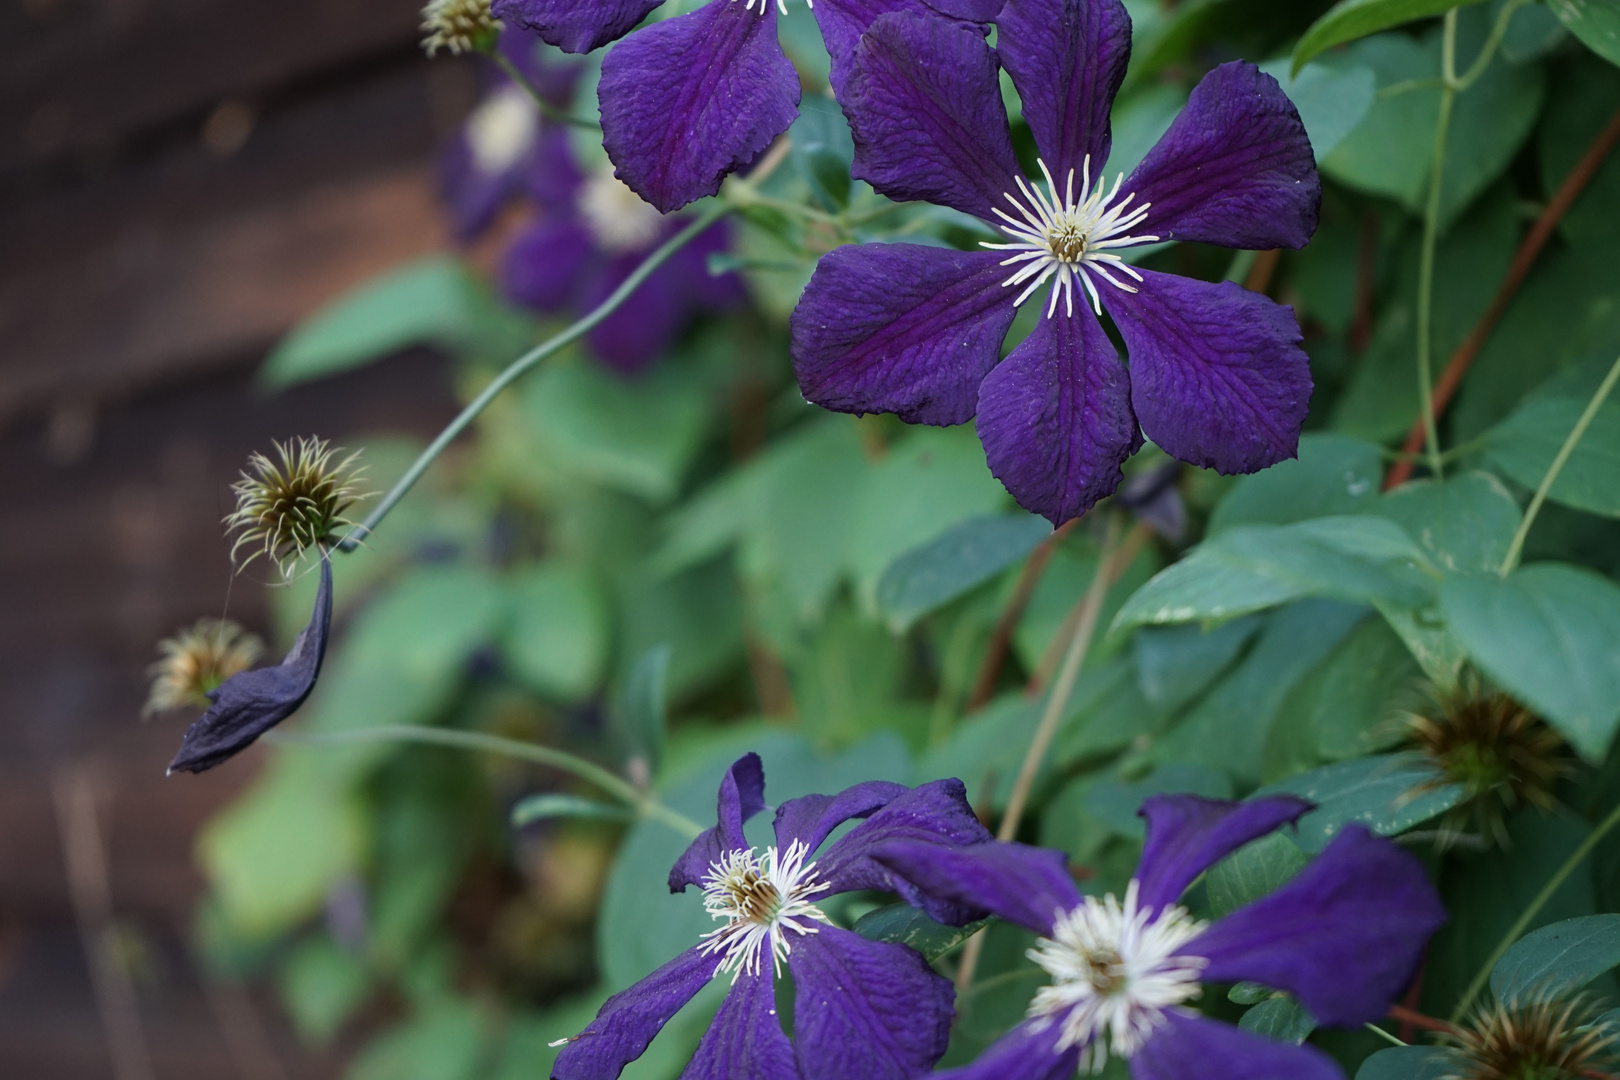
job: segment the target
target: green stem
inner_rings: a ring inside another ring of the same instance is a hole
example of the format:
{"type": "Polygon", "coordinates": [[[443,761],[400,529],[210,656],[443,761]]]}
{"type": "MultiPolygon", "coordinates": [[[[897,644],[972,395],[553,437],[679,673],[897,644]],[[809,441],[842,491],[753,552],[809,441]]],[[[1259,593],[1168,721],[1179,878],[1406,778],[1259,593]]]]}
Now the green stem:
{"type": "Polygon", "coordinates": [[[1587,837],[1562,865],[1507,932],[1487,959],[1465,991],[1449,1018],[1452,1024],[1458,1024],[1480,992],[1484,989],[1495,966],[1518,939],[1566,880],[1615,826],[1620,824],[1620,806],[1617,806],[1587,837]]]}
{"type": "Polygon", "coordinates": [[[1620,357],[1617,357],[1609,372],[1590,400],[1553,460],[1533,496],[1514,536],[1499,571],[1504,576],[1511,572],[1518,564],[1528,534],[1552,487],[1590,425],[1620,378],[1620,357]]]}
{"type": "Polygon", "coordinates": [[[428,446],[373,511],[336,546],[337,550],[347,553],[354,551],[408,492],[454,439],[505,389],[542,361],[581,337],[615,311],[646,279],[649,275],[686,244],[734,209],[733,205],[721,202],[710,207],[648,256],[614,292],[593,310],[556,335],[517,358],[492,381],[428,446]]]}
{"type": "Polygon", "coordinates": [[[1369,1022],[1363,1024],[1367,1030],[1381,1037],[1397,1047],[1406,1047],[1410,1045],[1394,1035],[1373,1023],[1369,1022]]]}
{"type": "Polygon", "coordinates": [[[1504,38],[1513,14],[1531,0],[1509,0],[1500,11],[1485,45],[1466,73],[1458,77],[1448,69],[1445,83],[1458,91],[1465,90],[1481,77],[1493,59],[1504,38]]]}
{"type": "Polygon", "coordinates": [[[642,817],[661,821],[682,834],[695,838],[704,828],[608,770],[575,755],[544,746],[477,732],[417,725],[385,725],[344,732],[321,733],[277,732],[272,740],[277,742],[319,746],[359,744],[378,742],[404,742],[455,747],[503,756],[560,769],[596,786],[622,802],[642,817]]]}
{"type": "Polygon", "coordinates": [[[526,92],[542,114],[548,118],[560,123],[593,131],[597,130],[598,125],[595,121],[575,116],[558,108],[545,99],[537,88],[521,70],[499,49],[494,49],[489,55],[505,74],[526,92]]]}
{"type": "Polygon", "coordinates": [[[1424,427],[1426,454],[1431,473],[1438,480],[1443,474],[1433,397],[1432,352],[1432,318],[1434,270],[1439,227],[1440,208],[1447,136],[1455,99],[1454,74],[1457,9],[1453,8],[1445,16],[1442,50],[1442,70],[1445,83],[1441,90],[1430,176],[1430,188],[1426,206],[1420,259],[1417,307],[1417,357],[1420,409],[1424,427]]]}

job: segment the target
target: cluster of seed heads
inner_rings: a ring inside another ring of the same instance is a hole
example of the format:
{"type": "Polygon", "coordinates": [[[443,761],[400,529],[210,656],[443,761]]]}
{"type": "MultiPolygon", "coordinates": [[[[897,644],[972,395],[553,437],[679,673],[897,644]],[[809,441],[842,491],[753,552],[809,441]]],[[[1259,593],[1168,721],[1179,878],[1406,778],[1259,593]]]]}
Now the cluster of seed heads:
{"type": "Polygon", "coordinates": [[[421,29],[424,34],[423,47],[430,57],[442,48],[456,55],[466,52],[488,52],[493,48],[503,24],[490,11],[490,0],[431,0],[423,9],[421,29]]]}
{"type": "Polygon", "coordinates": [[[262,554],[276,564],[284,576],[290,576],[294,564],[311,549],[330,547],[338,530],[354,526],[343,513],[365,496],[357,484],[363,470],[356,467],[359,451],[338,458],[342,451],[331,447],[323,440],[311,437],[273,443],[279,462],[255,452],[234,488],[238,507],[224,519],[228,530],[239,531],[232,549],[233,562],[244,547],[249,551],[243,567],[262,554]]]}
{"type": "Polygon", "coordinates": [[[251,667],[261,654],[263,647],[259,639],[232,621],[205,618],[158,644],[160,659],[148,669],[152,684],[143,716],[184,706],[206,707],[210,704],[207,694],[232,676],[251,667]]]}
{"type": "Polygon", "coordinates": [[[1594,1009],[1582,997],[1568,1000],[1544,1000],[1522,1005],[1510,1005],[1499,1002],[1481,1008],[1463,1025],[1443,1038],[1456,1054],[1444,1080],[1560,1080],[1607,1075],[1615,1060],[1613,1032],[1607,1025],[1593,1022],[1594,1009]]]}

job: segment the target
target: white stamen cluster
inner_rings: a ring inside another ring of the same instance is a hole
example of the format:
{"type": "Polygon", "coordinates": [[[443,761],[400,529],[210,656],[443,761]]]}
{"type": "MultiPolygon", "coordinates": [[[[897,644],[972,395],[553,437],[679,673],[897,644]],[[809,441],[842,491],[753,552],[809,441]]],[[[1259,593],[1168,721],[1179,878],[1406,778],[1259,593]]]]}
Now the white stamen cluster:
{"type": "MultiPolygon", "coordinates": [[[[745,10],[752,10],[756,2],[759,4],[759,14],[764,15],[769,0],[746,0],[745,5],[745,10]]],[[[785,0],[776,0],[778,10],[781,15],[786,16],[788,13],[785,0]]],[[[806,7],[813,9],[813,0],[806,0],[806,7]]]]}
{"type": "Polygon", "coordinates": [[[1083,159],[1079,202],[1075,202],[1074,169],[1069,172],[1061,199],[1053,177],[1044,161],[1037,162],[1046,180],[1047,192],[1017,176],[1015,182],[1024,199],[1009,192],[1004,194],[1020,216],[1015,217],[998,208],[992,208],[1007,224],[1001,227],[1015,242],[1006,244],[982,243],[984,248],[1018,252],[1000,265],[1025,264],[1003,283],[1003,287],[1029,283],[1014,303],[1021,306],[1038,287],[1056,275],[1046,316],[1054,315],[1060,290],[1064,294],[1067,314],[1072,316],[1075,283],[1078,279],[1090,296],[1095,311],[1101,315],[1100,298],[1091,274],[1124,291],[1134,293],[1138,289],[1114,276],[1115,270],[1140,282],[1143,277],[1110,250],[1159,240],[1155,235],[1130,236],[1129,232],[1144,223],[1150,202],[1128,209],[1134,195],[1130,193],[1115,203],[1124,175],[1119,173],[1112,190],[1105,193],[1105,180],[1100,176],[1092,189],[1089,154],[1083,159]]]}
{"type": "Polygon", "coordinates": [[[1042,938],[1027,955],[1054,978],[1052,984],[1038,991],[1027,1012],[1034,1019],[1062,1024],[1058,1051],[1081,1045],[1080,1072],[1101,1072],[1110,1052],[1129,1059],[1164,1020],[1165,1012],[1200,994],[1199,975],[1208,962],[1200,957],[1177,955],[1179,950],[1205,930],[1207,924],[1192,919],[1186,909],[1175,905],[1154,913],[1138,908],[1138,883],[1132,879],[1122,905],[1111,893],[1101,900],[1088,896],[1080,906],[1058,916],[1051,939],[1042,938]]]}
{"type": "Polygon", "coordinates": [[[830,887],[816,881],[815,863],[803,864],[810,849],[796,840],[782,853],[772,845],[757,859],[752,849],[733,851],[712,865],[704,883],[704,906],[713,918],[727,920],[725,925],[705,935],[704,953],[724,953],[715,973],[733,971],[733,983],[744,970],[753,976],[761,970],[761,956],[768,942],[775,974],[780,976],[782,963],[792,949],[786,930],[801,935],[818,933],[817,928],[805,921],[831,922],[808,898],[830,887]]]}
{"type": "Polygon", "coordinates": [[[466,122],[465,133],[475,168],[487,175],[502,173],[516,165],[533,146],[537,137],[538,108],[527,93],[514,84],[507,83],[492,94],[474,110],[466,122]]]}
{"type": "Polygon", "coordinates": [[[591,173],[582,186],[577,203],[579,211],[600,247],[612,254],[648,248],[658,239],[664,229],[664,216],[614,176],[612,166],[591,173]]]}

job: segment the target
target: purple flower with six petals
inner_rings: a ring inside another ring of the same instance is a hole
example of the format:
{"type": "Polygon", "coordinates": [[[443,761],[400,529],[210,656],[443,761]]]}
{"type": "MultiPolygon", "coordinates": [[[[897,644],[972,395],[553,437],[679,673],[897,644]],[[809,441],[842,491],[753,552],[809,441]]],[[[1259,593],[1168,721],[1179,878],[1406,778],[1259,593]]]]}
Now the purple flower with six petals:
{"type": "Polygon", "coordinates": [[[1311,805],[1287,796],[1232,803],[1191,796],[1161,796],[1148,799],[1141,812],[1148,822],[1143,858],[1123,900],[1083,896],[1068,872],[1064,854],[1017,844],[991,843],[956,849],[903,840],[879,848],[873,856],[936,898],[981,906],[1042,936],[1030,957],[1053,978],[1031,1001],[1026,1019],[969,1065],[940,1075],[951,1080],[1064,1080],[1079,1071],[1100,1071],[1109,1054],[1128,1059],[1135,1080],[1343,1080],[1338,1065],[1315,1047],[1283,1044],[1203,1017],[1183,1004],[1200,994],[1200,982],[1252,981],[1292,994],[1321,1025],[1352,1026],[1379,1019],[1415,974],[1426,940],[1446,917],[1419,860],[1359,826],[1349,826],[1303,871],[1275,891],[1209,924],[1196,920],[1178,902],[1185,889],[1209,867],[1238,848],[1300,817],[1311,805]]]}
{"type": "Polygon", "coordinates": [[[995,50],[975,30],[906,12],[877,17],[854,52],[841,99],[857,145],[853,173],[893,199],[929,201],[970,213],[1006,235],[982,253],[900,244],[845,246],[823,257],[791,320],[795,370],[806,398],[838,412],[894,412],[908,422],[953,426],[975,417],[991,469],[1024,507],[1059,523],[1079,515],[1120,484],[1120,465],[1149,437],[1176,458],[1225,473],[1251,472],[1295,455],[1312,385],[1293,310],[1231,283],[1214,284],[1129,266],[1120,251],[1158,240],[1189,240],[1248,250],[1304,246],[1317,226],[1321,184],[1300,115],[1273,78],[1246,63],[1225,63],[1205,76],[1170,129],[1128,178],[1103,183],[1111,142],[1109,114],[1129,59],[1131,24],[1121,0],[1009,0],[998,16],[995,50]],[[998,83],[1002,64],[1010,74],[1040,155],[1041,182],[1026,182],[1018,165],[998,83]],[[1001,344],[1017,311],[1044,284],[1051,286],[1044,315],[1028,338],[999,363],[1001,344]],[[1098,319],[1106,307],[1131,355],[1128,373],[1098,319]]]}
{"type": "Polygon", "coordinates": [[[918,953],[899,945],[873,941],[831,924],[818,905],[836,893],[870,889],[894,891],[938,920],[960,926],[983,914],[977,907],[925,895],[870,857],[874,846],[905,841],[926,843],[931,851],[987,842],[990,836],[969,810],[961,781],[943,780],[911,788],[888,782],[864,782],[836,795],[811,795],[787,801],[774,814],[775,843],[758,856],[743,834],[744,822],[765,808],[763,770],[758,756],[750,753],[731,766],[719,789],[718,824],[698,837],[670,871],[671,892],[701,884],[706,910],[724,923],[698,944],[604,1004],[594,1021],[557,1056],[552,1080],[611,1080],[643,1053],[662,1026],[714,977],[729,972],[732,987],[684,1072],[682,1080],[908,1080],[929,1070],[945,1050],[953,1015],[951,986],[918,953]],[[794,1034],[790,1043],[776,1015],[774,979],[786,963],[795,985],[794,1034]],[[811,859],[839,824],[864,817],[863,821],[811,859]]]}

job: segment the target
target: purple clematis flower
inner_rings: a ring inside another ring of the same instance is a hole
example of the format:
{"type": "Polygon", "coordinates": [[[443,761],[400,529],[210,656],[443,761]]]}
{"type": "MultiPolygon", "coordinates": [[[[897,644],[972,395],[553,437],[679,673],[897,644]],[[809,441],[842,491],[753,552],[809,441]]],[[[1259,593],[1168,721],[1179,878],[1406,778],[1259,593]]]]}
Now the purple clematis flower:
{"type": "Polygon", "coordinates": [[[831,924],[818,905],[833,894],[870,889],[896,891],[940,921],[961,925],[983,914],[976,907],[927,896],[869,857],[874,846],[904,840],[923,841],[933,850],[988,841],[989,835],[972,815],[959,780],[941,780],[913,788],[886,782],[863,783],[836,795],[810,795],[779,806],[774,821],[776,843],[758,855],[743,836],[744,822],[765,808],[763,771],[758,755],[748,754],[733,765],[720,785],[718,825],[697,838],[670,871],[671,891],[702,885],[706,910],[723,923],[701,942],[604,1004],[594,1021],[557,1056],[552,1080],[612,1080],[644,1051],[664,1024],[715,976],[730,974],[731,988],[684,1073],[686,1080],[908,1080],[929,1070],[945,1050],[953,1015],[951,986],[919,954],[900,945],[876,942],[831,924]],[[792,972],[796,994],[792,1042],[783,1032],[775,1010],[775,979],[785,964],[792,972]],[[866,819],[811,860],[836,827],[858,817],[866,819]]]}
{"type": "MultiPolygon", "coordinates": [[[[777,12],[787,13],[784,0],[711,0],[696,11],[648,25],[604,57],[599,93],[604,144],[621,180],[664,213],[716,192],[725,176],[757,158],[796,118],[801,81],[777,39],[777,12]]],[[[624,36],[664,0],[495,0],[491,10],[500,18],[529,28],[566,52],[587,52],[624,36]]],[[[877,15],[904,10],[939,19],[988,21],[1002,0],[821,0],[812,7],[832,60],[831,83],[841,93],[849,58],[861,34],[877,15]]]]}
{"type": "MultiPolygon", "coordinates": [[[[679,217],[666,217],[635,195],[606,168],[586,173],[579,168],[563,131],[543,135],[530,178],[530,191],[541,212],[535,222],[516,237],[504,255],[500,273],[503,289],[511,300],[544,313],[589,311],[609,296],[642,262],[648,254],[687,224],[679,217]]],[[[694,314],[726,310],[744,299],[736,274],[711,275],[706,268],[709,254],[727,249],[730,228],[721,220],[680,249],[646,279],[629,302],[623,304],[589,332],[586,339],[596,356],[623,374],[644,369],[666,349],[694,314]]]]}
{"type": "Polygon", "coordinates": [[[1023,506],[1059,524],[1082,513],[1120,484],[1120,464],[1148,437],[1179,459],[1226,473],[1254,471],[1294,455],[1313,383],[1292,310],[1231,283],[1214,284],[1132,267],[1119,252],[1158,240],[1189,240],[1249,250],[1304,246],[1317,224],[1321,185],[1299,113],[1274,80],[1247,63],[1227,63],[1207,74],[1167,133],[1130,176],[1105,185],[1111,103],[1123,79],[1130,51],[1131,24],[1121,0],[1009,0],[998,16],[996,50],[972,29],[907,13],[877,17],[854,52],[842,99],[856,143],[854,174],[893,199],[930,201],[972,214],[1006,235],[979,253],[901,244],[845,246],[823,257],[792,318],[792,354],[807,399],[845,413],[893,412],[910,422],[953,426],[975,417],[991,469],[1023,506]],[[1040,156],[1041,182],[1026,182],[1017,162],[998,82],[1003,64],[1017,89],[1040,156]],[[1044,316],[1027,339],[998,364],[1001,344],[1020,305],[1049,283],[1044,316]],[[1131,355],[1128,373],[1098,319],[1106,307],[1131,355]]]}
{"type": "Polygon", "coordinates": [[[981,906],[1042,936],[1029,957],[1053,978],[1031,1001],[1026,1018],[970,1065],[940,1074],[953,1080],[1063,1080],[1079,1071],[1100,1071],[1110,1054],[1129,1060],[1134,1080],[1343,1080],[1338,1066],[1318,1049],[1276,1042],[1206,1018],[1185,1006],[1206,982],[1254,981],[1292,994],[1321,1025],[1354,1026],[1379,1018],[1415,974],[1427,937],[1445,921],[1445,912],[1418,859],[1358,826],[1350,826],[1302,872],[1274,892],[1210,924],[1195,919],[1177,901],[1194,879],[1225,855],[1301,816],[1311,805],[1288,796],[1233,803],[1192,796],[1157,796],[1140,811],[1149,824],[1142,861],[1123,898],[1083,896],[1068,873],[1063,853],[995,842],[955,850],[907,840],[886,844],[872,856],[936,898],[981,906]]]}

